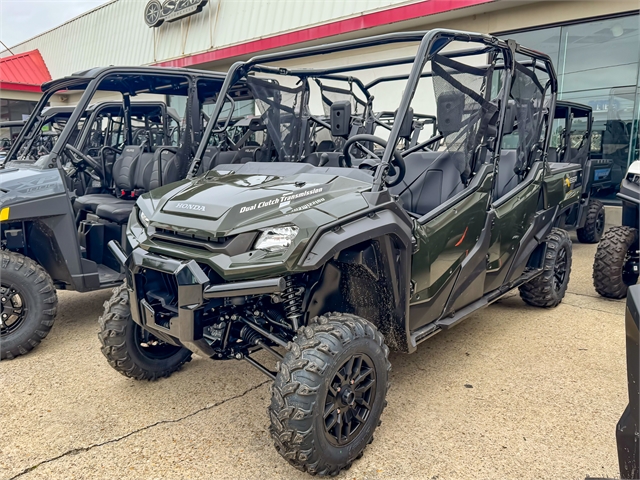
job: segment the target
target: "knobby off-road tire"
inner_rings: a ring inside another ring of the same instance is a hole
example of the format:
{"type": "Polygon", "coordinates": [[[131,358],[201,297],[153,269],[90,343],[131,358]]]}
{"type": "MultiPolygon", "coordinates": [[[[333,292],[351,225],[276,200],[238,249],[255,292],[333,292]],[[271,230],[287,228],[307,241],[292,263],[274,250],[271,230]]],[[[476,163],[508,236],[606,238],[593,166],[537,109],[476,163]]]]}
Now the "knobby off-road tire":
{"type": "Polygon", "coordinates": [[[608,298],[619,299],[627,296],[628,287],[636,284],[639,275],[627,270],[628,252],[633,249],[638,250],[638,231],[634,228],[623,226],[617,226],[609,228],[598,245],[593,266],[593,278],[596,291],[601,295],[608,298]]]}
{"type": "Polygon", "coordinates": [[[529,282],[519,287],[521,298],[527,303],[533,306],[549,308],[556,307],[563,299],[569,282],[572,260],[572,243],[567,232],[561,229],[553,228],[546,240],[547,247],[543,267],[543,273],[529,282]]]}
{"type": "Polygon", "coordinates": [[[373,439],[374,430],[380,423],[380,417],[386,404],[390,366],[385,340],[373,324],[355,315],[332,313],[312,319],[309,326],[301,328],[278,367],[278,373],[272,388],[272,399],[268,411],[271,421],[270,432],[279,453],[293,466],[314,475],[334,475],[350,467],[353,461],[361,457],[364,449],[373,439]]]}
{"type": "Polygon", "coordinates": [[[57,309],[58,298],[52,279],[46,271],[35,261],[18,253],[2,250],[1,257],[0,284],[0,299],[2,303],[2,320],[0,338],[0,359],[11,359],[17,356],[26,354],[40,343],[50,331],[54,322],[57,309]]]}
{"type": "Polygon", "coordinates": [[[576,229],[578,239],[581,243],[594,244],[599,242],[604,232],[605,220],[605,212],[603,203],[598,200],[591,200],[588,206],[586,219],[584,227],[576,229]]]}
{"type": "Polygon", "coordinates": [[[159,342],[150,334],[145,334],[144,329],[132,320],[131,315],[128,292],[124,284],[113,290],[113,296],[104,304],[105,312],[99,319],[99,331],[98,336],[102,345],[101,350],[109,363],[113,368],[125,376],[139,380],[155,380],[162,377],[167,377],[181,368],[183,364],[190,360],[192,352],[185,348],[159,342]]]}

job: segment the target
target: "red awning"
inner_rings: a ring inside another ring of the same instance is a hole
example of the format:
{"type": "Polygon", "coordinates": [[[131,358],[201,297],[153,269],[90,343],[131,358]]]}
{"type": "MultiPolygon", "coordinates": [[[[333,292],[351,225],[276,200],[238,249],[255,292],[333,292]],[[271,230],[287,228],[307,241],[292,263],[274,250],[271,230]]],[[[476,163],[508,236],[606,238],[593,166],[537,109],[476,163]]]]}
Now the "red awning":
{"type": "Polygon", "coordinates": [[[52,79],[43,58],[37,49],[27,52],[7,57],[0,58],[0,90],[12,90],[36,92],[41,92],[41,84],[52,79]]]}

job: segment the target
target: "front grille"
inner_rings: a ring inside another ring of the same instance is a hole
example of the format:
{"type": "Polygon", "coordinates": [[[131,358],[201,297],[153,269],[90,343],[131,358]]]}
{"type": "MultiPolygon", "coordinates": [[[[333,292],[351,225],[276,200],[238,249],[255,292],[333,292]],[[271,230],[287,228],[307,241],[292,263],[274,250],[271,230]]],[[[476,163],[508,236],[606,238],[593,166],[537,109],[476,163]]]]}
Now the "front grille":
{"type": "Polygon", "coordinates": [[[243,253],[250,249],[258,232],[251,232],[233,236],[221,237],[206,237],[181,233],[168,229],[156,228],[155,232],[151,235],[151,239],[157,242],[166,243],[172,245],[199,249],[214,253],[221,253],[231,256],[243,253]]]}

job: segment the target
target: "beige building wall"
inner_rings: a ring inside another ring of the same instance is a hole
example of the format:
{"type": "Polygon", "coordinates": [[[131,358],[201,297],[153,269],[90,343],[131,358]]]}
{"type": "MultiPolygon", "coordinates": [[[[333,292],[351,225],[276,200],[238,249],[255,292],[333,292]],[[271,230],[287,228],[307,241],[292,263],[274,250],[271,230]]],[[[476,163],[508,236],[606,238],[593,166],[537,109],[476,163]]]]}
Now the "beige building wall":
{"type": "MultiPolygon", "coordinates": [[[[482,6],[483,13],[477,13],[461,17],[459,11],[439,16],[437,21],[429,18],[388,25],[339,37],[327,39],[323,42],[328,42],[396,31],[426,30],[439,27],[486,33],[495,33],[532,28],[551,24],[562,23],[628,12],[637,11],[640,6],[640,0],[576,0],[572,1],[562,0],[531,1],[523,0],[498,0],[482,6]]],[[[377,50],[371,49],[364,55],[347,52],[333,56],[325,56],[317,63],[315,59],[287,62],[288,67],[305,67],[338,64],[346,65],[363,61],[408,55],[412,54],[413,49],[389,47],[381,47],[377,50]]],[[[0,91],[0,98],[31,100],[39,100],[40,94],[28,92],[0,91]]],[[[75,105],[79,99],[79,93],[68,95],[55,95],[51,101],[51,105],[75,105]]],[[[193,67],[209,70],[227,71],[234,59],[226,59],[222,61],[193,67]]],[[[95,101],[114,99],[113,94],[97,94],[95,101]]],[[[378,98],[387,96],[378,92],[378,98]]],[[[388,95],[390,99],[397,95],[388,95]]],[[[477,12],[477,7],[470,11],[477,12]]]]}
{"type": "Polygon", "coordinates": [[[487,13],[462,18],[448,22],[442,22],[437,25],[425,24],[426,29],[434,26],[486,33],[495,33],[523,29],[557,23],[562,23],[638,10],[640,6],[640,2],[636,0],[592,0],[572,1],[550,0],[534,3],[515,0],[505,0],[502,4],[503,9],[487,13]]]}
{"type": "Polygon", "coordinates": [[[8,90],[0,90],[0,99],[14,100],[31,101],[38,101],[41,97],[41,93],[31,92],[18,91],[8,90]]]}

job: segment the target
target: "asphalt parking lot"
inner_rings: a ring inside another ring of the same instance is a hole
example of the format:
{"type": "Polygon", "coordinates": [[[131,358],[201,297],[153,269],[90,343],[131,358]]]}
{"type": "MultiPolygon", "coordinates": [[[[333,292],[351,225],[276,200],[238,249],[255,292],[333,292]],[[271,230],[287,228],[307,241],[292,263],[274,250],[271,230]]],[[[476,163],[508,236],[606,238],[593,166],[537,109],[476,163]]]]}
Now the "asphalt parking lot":
{"type": "MultiPolygon", "coordinates": [[[[574,239],[573,268],[566,300],[553,311],[526,306],[515,293],[457,326],[430,339],[413,355],[392,354],[392,384],[382,424],[363,458],[338,478],[353,479],[453,479],[618,477],[614,427],[626,404],[623,301],[610,301],[597,296],[590,279],[595,246],[578,244],[574,239]]],[[[61,292],[58,320],[47,340],[30,355],[0,364],[2,442],[0,446],[0,477],[4,479],[99,478],[212,478],[237,479],[311,478],[290,467],[275,451],[268,433],[269,381],[245,362],[215,362],[197,356],[173,377],[152,383],[139,383],[114,372],[100,353],[96,320],[110,291],[87,294],[61,292]]]]}

